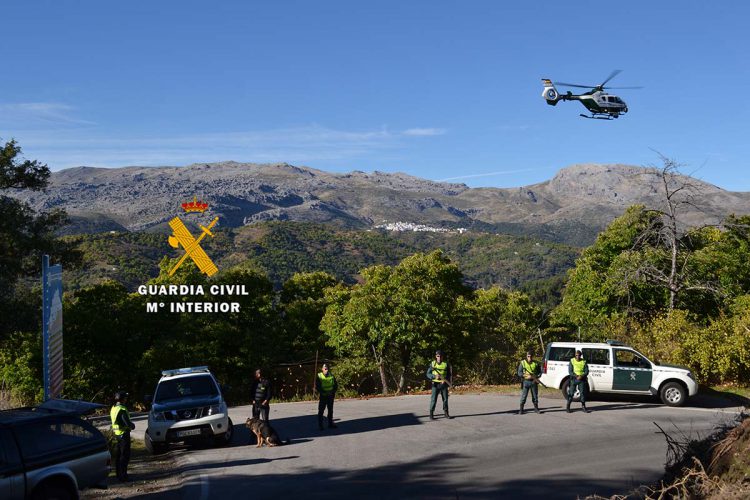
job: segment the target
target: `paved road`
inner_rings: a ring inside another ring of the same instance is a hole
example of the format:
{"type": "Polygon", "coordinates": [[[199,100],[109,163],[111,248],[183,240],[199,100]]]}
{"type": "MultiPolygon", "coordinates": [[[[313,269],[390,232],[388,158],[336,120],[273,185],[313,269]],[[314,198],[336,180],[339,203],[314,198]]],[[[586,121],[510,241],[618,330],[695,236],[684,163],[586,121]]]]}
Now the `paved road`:
{"type": "Polygon", "coordinates": [[[236,432],[231,446],[218,449],[193,447],[171,452],[179,454],[179,473],[185,477],[183,488],[158,498],[190,499],[369,498],[567,498],[596,493],[606,495],[625,492],[640,484],[656,481],[662,474],[667,448],[653,421],[666,430],[695,437],[705,436],[717,425],[731,421],[742,408],[724,407],[729,403],[672,408],[650,403],[623,400],[590,402],[591,414],[565,412],[563,399],[541,398],[542,414],[515,415],[518,397],[492,394],[450,396],[452,419],[427,419],[428,395],[337,401],[334,408],[338,428],[319,432],[316,419],[317,403],[271,404],[271,422],[283,438],[292,438],[291,445],[258,449],[243,423],[250,412],[249,406],[230,409],[236,432]]]}

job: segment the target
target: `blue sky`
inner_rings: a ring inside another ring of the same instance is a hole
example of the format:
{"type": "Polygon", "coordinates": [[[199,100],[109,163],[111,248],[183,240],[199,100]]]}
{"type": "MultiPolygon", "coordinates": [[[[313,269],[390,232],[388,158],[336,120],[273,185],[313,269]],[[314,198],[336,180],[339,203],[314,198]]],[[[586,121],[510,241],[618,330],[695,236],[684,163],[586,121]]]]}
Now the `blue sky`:
{"type": "Polygon", "coordinates": [[[75,166],[179,165],[227,160],[247,162],[286,162],[335,172],[382,170],[482,186],[513,187],[548,180],[561,168],[576,163],[659,164],[657,151],[684,164],[683,171],[729,190],[750,191],[748,170],[750,103],[745,88],[750,80],[747,26],[750,4],[739,1],[530,2],[518,6],[496,1],[285,1],[273,2],[245,1],[199,2],[183,0],[151,2],[53,1],[4,1],[0,53],[4,71],[0,83],[0,139],[16,138],[27,157],[45,162],[54,170],[75,166]],[[627,102],[631,112],[615,121],[586,120],[577,115],[585,109],[576,101],[547,106],[541,97],[541,78],[585,84],[597,84],[615,69],[624,70],[610,85],[642,85],[644,89],[615,91],[627,102]]]}

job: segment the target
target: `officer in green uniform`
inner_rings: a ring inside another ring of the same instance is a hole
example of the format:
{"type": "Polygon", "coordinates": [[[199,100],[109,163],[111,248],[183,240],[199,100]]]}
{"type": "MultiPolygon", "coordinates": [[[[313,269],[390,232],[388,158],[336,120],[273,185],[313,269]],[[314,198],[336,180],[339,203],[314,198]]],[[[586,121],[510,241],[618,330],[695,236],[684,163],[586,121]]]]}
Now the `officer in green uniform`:
{"type": "Polygon", "coordinates": [[[335,396],[338,386],[337,382],[333,374],[331,374],[328,363],[323,363],[321,371],[317,374],[316,383],[316,389],[319,394],[318,417],[319,429],[323,431],[323,414],[326,407],[328,408],[328,428],[334,428],[338,427],[334,424],[333,417],[333,405],[335,396]]]}
{"type": "Polygon", "coordinates": [[[587,387],[587,377],[589,373],[589,369],[587,363],[582,357],[582,352],[576,349],[575,357],[570,360],[569,369],[569,380],[567,404],[566,410],[569,414],[571,412],[570,408],[573,397],[577,388],[579,389],[582,406],[585,413],[589,413],[586,407],[585,400],[585,394],[587,387]]]}
{"type": "Polygon", "coordinates": [[[541,375],[541,366],[537,362],[533,360],[533,356],[531,352],[527,352],[526,357],[519,365],[517,373],[522,379],[522,389],[521,393],[519,415],[524,414],[524,407],[529,390],[531,390],[533,404],[535,413],[540,413],[538,406],[538,382],[541,375]]]}
{"type": "Polygon", "coordinates": [[[116,439],[115,454],[115,462],[116,476],[122,483],[130,480],[127,473],[127,469],[130,457],[131,439],[130,432],[136,428],[130,419],[129,411],[125,405],[128,399],[128,393],[124,392],[118,392],[114,394],[115,404],[111,409],[110,415],[112,426],[112,430],[116,439]]]}
{"type": "Polygon", "coordinates": [[[445,355],[443,351],[439,350],[435,354],[435,360],[427,367],[426,376],[432,383],[432,389],[429,412],[430,419],[435,420],[434,411],[436,406],[438,393],[442,397],[444,414],[446,418],[451,419],[448,405],[449,387],[452,383],[452,373],[451,366],[445,360],[445,355]]]}

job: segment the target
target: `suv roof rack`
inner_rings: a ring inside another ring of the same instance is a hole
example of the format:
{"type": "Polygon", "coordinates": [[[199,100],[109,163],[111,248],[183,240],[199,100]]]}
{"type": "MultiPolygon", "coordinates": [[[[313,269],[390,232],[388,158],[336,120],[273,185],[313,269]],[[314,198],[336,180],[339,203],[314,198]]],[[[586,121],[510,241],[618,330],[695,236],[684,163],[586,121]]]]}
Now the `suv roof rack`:
{"type": "Polygon", "coordinates": [[[608,339],[607,338],[606,343],[613,346],[625,346],[628,345],[624,343],[624,342],[612,339],[608,339]]]}
{"type": "Polygon", "coordinates": [[[208,366],[199,366],[197,367],[189,367],[177,369],[168,370],[164,370],[161,372],[163,377],[168,377],[185,374],[195,373],[199,373],[204,372],[208,374],[209,370],[208,366]]]}

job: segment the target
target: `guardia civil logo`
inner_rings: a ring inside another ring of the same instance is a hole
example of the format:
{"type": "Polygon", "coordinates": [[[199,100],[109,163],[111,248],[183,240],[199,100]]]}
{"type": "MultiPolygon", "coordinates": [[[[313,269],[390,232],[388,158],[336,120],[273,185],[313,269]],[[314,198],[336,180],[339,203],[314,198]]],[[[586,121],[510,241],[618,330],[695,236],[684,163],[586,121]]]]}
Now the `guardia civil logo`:
{"type": "MultiPolygon", "coordinates": [[[[168,222],[173,232],[168,238],[169,245],[175,248],[183,248],[185,252],[175,266],[168,272],[171,277],[189,256],[203,274],[204,273],[209,277],[218,272],[218,268],[202,248],[199,244],[205,236],[214,236],[211,230],[218,221],[219,217],[215,217],[207,226],[199,225],[202,232],[196,239],[178,216],[168,222]]],[[[195,213],[202,213],[206,211],[209,205],[202,201],[198,201],[196,196],[193,201],[184,203],[181,205],[186,214],[195,213]]]]}

